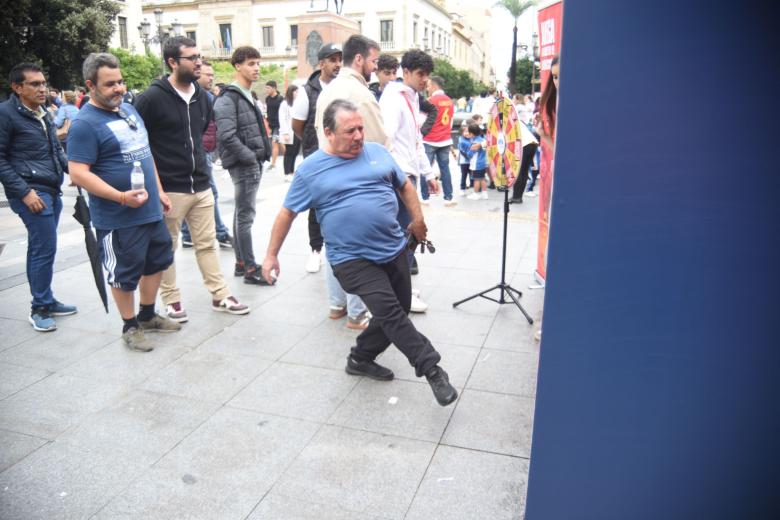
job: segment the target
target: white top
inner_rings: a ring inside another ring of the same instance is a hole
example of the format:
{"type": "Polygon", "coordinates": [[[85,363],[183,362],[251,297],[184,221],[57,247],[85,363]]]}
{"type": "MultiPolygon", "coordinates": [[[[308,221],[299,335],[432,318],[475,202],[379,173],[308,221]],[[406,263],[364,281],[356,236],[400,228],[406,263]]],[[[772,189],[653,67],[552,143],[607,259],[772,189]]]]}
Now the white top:
{"type": "MultiPolygon", "coordinates": [[[[285,99],[280,105],[279,110],[279,119],[280,127],[279,129],[280,135],[289,134],[293,133],[292,126],[292,108],[285,99]]],[[[300,92],[297,96],[300,97],[300,92]]]]}
{"type": "Polygon", "coordinates": [[[495,98],[492,96],[488,96],[484,98],[478,96],[474,101],[472,109],[472,112],[482,115],[484,120],[486,120],[489,118],[492,107],[495,102],[495,98]]]}
{"type": "MultiPolygon", "coordinates": [[[[307,92],[303,85],[298,88],[298,93],[293,103],[291,111],[291,118],[302,121],[306,121],[308,117],[309,107],[309,101],[307,92]]],[[[323,90],[327,84],[320,79],[319,80],[321,89],[323,90]]]]}
{"type": "Polygon", "coordinates": [[[184,100],[188,106],[195,92],[195,88],[194,84],[190,84],[190,88],[188,92],[185,92],[176,87],[173,83],[171,83],[178,95],[184,100]]]}
{"type": "Polygon", "coordinates": [[[389,82],[386,86],[380,99],[379,104],[383,120],[385,132],[390,142],[389,150],[392,156],[405,173],[420,177],[424,176],[428,180],[433,179],[435,174],[425,153],[420,128],[423,119],[419,107],[419,97],[415,91],[401,82],[389,82]]]}

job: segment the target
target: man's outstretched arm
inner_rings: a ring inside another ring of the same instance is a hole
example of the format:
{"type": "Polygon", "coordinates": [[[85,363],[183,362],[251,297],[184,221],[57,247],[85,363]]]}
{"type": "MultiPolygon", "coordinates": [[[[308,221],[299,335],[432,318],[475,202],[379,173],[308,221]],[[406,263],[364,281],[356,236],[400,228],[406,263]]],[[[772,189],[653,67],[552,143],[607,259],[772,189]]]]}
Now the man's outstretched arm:
{"type": "Polygon", "coordinates": [[[265,258],[262,265],[262,274],[264,279],[273,285],[280,272],[280,267],[278,259],[278,253],[291,227],[293,221],[298,214],[284,207],[282,207],[276,218],[272,228],[271,235],[265,258]],[[275,270],[276,276],[272,277],[271,272],[275,270]]]}
{"type": "Polygon", "coordinates": [[[418,241],[424,241],[427,237],[427,227],[424,221],[423,215],[416,190],[408,178],[398,192],[410,216],[411,222],[408,227],[409,231],[413,234],[418,241]]]}

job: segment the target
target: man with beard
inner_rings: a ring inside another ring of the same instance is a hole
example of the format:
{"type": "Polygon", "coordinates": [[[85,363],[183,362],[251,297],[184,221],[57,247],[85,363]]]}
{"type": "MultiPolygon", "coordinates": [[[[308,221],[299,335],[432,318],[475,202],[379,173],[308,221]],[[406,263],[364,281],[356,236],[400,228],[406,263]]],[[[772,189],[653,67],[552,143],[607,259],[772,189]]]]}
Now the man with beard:
{"type": "MultiPolygon", "coordinates": [[[[307,157],[319,149],[315,120],[317,100],[322,91],[340,71],[342,62],[342,50],[340,45],[326,44],[318,51],[319,67],[309,78],[294,100],[292,111],[292,129],[301,141],[303,157],[307,157]]],[[[318,272],[322,263],[321,252],[324,243],[319,225],[316,219],[314,209],[308,212],[308,228],[311,253],[306,265],[307,272],[314,273],[318,272]]]]}
{"type": "MultiPolygon", "coordinates": [[[[200,78],[202,58],[197,50],[195,41],[186,37],[180,36],[166,39],[162,55],[171,74],[153,82],[149,88],[137,98],[135,105],[147,129],[152,152],[162,185],[171,200],[174,209],[164,218],[172,239],[172,248],[176,250],[182,221],[187,219],[197,263],[205,285],[211,296],[211,308],[215,311],[243,315],[249,313],[249,308],[232,296],[221,270],[217,252],[213,194],[203,143],[203,135],[212,117],[212,107],[207,94],[196,81],[200,78]]],[[[188,316],[181,303],[181,293],[176,284],[176,269],[174,263],[163,274],[160,291],[168,317],[180,323],[188,321],[188,316]]]]}
{"type": "Polygon", "coordinates": [[[147,352],[153,349],[143,332],[171,332],[180,330],[181,325],[155,312],[155,301],[163,271],[171,265],[173,258],[171,238],[163,221],[163,214],[171,211],[171,202],[163,190],[157,175],[144,122],[133,107],[122,102],[125,87],[117,58],[109,53],[91,53],[83,63],[83,76],[90,93],[90,99],[73,123],[68,134],[69,170],[72,180],[90,193],[89,203],[92,220],[97,233],[98,247],[116,305],[124,322],[122,337],[129,349],[147,352]],[[143,170],[144,188],[131,189],[131,173],[136,166],[143,170]],[[137,317],[134,312],[134,291],[140,287],[140,310],[137,317]]]}

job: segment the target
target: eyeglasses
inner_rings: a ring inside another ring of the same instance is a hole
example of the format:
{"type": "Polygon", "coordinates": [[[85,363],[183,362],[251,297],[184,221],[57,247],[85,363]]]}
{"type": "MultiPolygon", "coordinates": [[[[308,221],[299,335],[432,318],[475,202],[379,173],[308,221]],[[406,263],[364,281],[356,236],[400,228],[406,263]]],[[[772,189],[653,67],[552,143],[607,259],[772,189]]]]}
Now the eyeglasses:
{"type": "Polygon", "coordinates": [[[188,60],[192,62],[201,61],[202,59],[202,55],[194,55],[192,56],[180,56],[176,59],[184,59],[188,60]]]}
{"type": "Polygon", "coordinates": [[[24,84],[32,86],[32,87],[37,89],[38,88],[47,86],[47,82],[45,81],[25,81],[24,84]]]}
{"type": "Polygon", "coordinates": [[[130,118],[129,114],[122,109],[118,110],[118,115],[127,123],[131,130],[136,131],[138,130],[138,126],[134,120],[130,118]]]}

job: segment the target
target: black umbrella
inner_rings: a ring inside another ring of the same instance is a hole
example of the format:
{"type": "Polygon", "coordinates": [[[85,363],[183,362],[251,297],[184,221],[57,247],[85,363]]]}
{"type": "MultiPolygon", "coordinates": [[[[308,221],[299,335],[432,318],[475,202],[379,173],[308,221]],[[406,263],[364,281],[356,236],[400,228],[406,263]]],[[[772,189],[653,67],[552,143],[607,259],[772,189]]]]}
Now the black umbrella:
{"type": "Polygon", "coordinates": [[[98,250],[96,237],[92,228],[91,223],[90,210],[79,186],[73,216],[84,228],[87,253],[89,258],[96,286],[107,314],[108,312],[108,301],[101,263],[98,250]]]}

